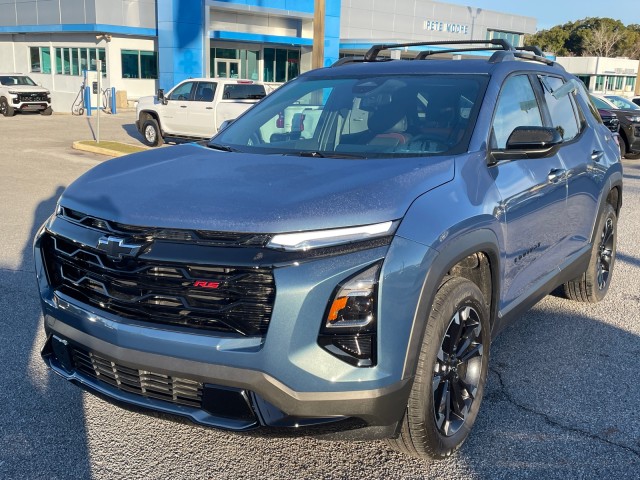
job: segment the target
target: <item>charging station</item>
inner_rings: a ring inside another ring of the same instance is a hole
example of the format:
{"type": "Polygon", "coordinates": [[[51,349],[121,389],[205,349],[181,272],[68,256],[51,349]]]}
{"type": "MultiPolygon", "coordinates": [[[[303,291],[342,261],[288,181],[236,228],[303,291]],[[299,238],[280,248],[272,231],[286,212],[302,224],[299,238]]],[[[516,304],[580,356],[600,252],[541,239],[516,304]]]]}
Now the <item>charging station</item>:
{"type": "Polygon", "coordinates": [[[115,87],[104,88],[104,84],[100,85],[102,83],[99,78],[99,72],[96,70],[83,70],[84,80],[84,90],[83,94],[84,106],[84,110],[89,117],[99,108],[103,110],[110,109],[110,113],[115,114],[116,112],[115,87]],[[103,101],[103,96],[106,96],[106,106],[103,101]]]}

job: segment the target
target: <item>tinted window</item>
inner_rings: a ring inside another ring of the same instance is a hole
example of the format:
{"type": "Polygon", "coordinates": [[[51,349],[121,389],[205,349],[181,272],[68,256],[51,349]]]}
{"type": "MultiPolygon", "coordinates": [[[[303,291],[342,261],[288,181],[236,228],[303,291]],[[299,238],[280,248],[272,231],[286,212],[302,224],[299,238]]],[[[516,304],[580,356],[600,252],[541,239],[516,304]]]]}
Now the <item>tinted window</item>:
{"type": "Polygon", "coordinates": [[[552,122],[552,126],[559,132],[564,141],[568,141],[576,137],[579,132],[579,126],[571,99],[571,94],[565,94],[557,98],[552,94],[559,89],[565,82],[560,78],[556,77],[542,76],[541,81],[545,96],[546,103],[548,107],[552,122]]]}
{"type": "Polygon", "coordinates": [[[623,109],[627,109],[636,110],[640,109],[636,104],[629,100],[622,97],[616,96],[605,96],[611,102],[618,108],[623,109]]]}
{"type": "Polygon", "coordinates": [[[508,78],[503,87],[499,97],[493,123],[491,144],[493,148],[504,149],[510,135],[516,127],[523,126],[542,126],[542,120],[538,104],[536,100],[534,92],[529,79],[526,75],[518,75],[508,78]]]}
{"type": "Polygon", "coordinates": [[[223,99],[235,100],[250,99],[260,99],[266,96],[266,93],[263,85],[249,84],[244,84],[240,83],[238,84],[228,84],[224,86],[223,95],[223,99]]]}
{"type": "Polygon", "coordinates": [[[191,91],[194,85],[194,82],[186,82],[181,84],[174,89],[170,94],[168,98],[171,100],[180,100],[185,101],[191,99],[191,91]]]}
{"type": "Polygon", "coordinates": [[[600,109],[609,110],[613,108],[613,107],[601,99],[597,97],[591,96],[591,99],[597,108],[600,109]]]}
{"type": "Polygon", "coordinates": [[[198,82],[195,95],[195,101],[212,102],[214,98],[215,94],[216,86],[217,84],[213,82],[198,82]]]}

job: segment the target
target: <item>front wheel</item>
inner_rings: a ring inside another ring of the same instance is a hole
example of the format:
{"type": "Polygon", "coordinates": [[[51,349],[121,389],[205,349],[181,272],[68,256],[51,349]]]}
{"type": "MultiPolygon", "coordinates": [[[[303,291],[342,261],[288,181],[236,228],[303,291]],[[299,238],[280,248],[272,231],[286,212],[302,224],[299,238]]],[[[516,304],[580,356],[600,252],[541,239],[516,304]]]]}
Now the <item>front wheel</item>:
{"type": "Polygon", "coordinates": [[[564,290],[567,297],[572,300],[589,303],[595,303],[601,301],[608,291],[611,281],[616,254],[617,228],[617,216],[615,210],[610,204],[606,204],[599,218],[595,237],[592,247],[589,263],[585,272],[576,278],[564,284],[564,290]]]}
{"type": "Polygon", "coordinates": [[[1,99],[0,97],[0,112],[3,116],[7,117],[11,117],[14,115],[15,111],[13,107],[9,105],[6,98],[2,97],[1,99]]]}
{"type": "Polygon", "coordinates": [[[156,120],[151,118],[146,120],[143,124],[142,132],[144,141],[146,145],[153,147],[162,145],[164,142],[160,128],[156,120]]]}
{"type": "Polygon", "coordinates": [[[489,355],[490,334],[488,308],[478,287],[472,282],[463,278],[454,277],[445,282],[436,294],[427,325],[418,361],[417,370],[399,437],[388,441],[392,448],[419,458],[442,458],[449,455],[463,444],[469,433],[479,410],[487,375],[489,355]]]}
{"type": "Polygon", "coordinates": [[[53,111],[51,107],[47,107],[47,108],[41,111],[41,114],[47,116],[48,116],[52,115],[53,111]]]}

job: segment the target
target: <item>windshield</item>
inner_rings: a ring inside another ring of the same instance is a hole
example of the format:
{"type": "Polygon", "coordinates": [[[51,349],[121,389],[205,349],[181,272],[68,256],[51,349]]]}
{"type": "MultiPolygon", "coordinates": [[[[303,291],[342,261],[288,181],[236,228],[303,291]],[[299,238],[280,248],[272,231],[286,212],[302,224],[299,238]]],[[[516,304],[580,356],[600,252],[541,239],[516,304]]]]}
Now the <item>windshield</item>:
{"type": "Polygon", "coordinates": [[[636,110],[640,110],[640,107],[624,97],[610,95],[612,96],[605,96],[611,103],[615,105],[615,107],[621,109],[636,110]]]}
{"type": "Polygon", "coordinates": [[[12,76],[0,76],[0,83],[4,86],[21,85],[36,86],[36,84],[30,77],[26,76],[10,75],[12,76]]]}
{"type": "Polygon", "coordinates": [[[435,155],[465,152],[486,80],[486,77],[451,75],[385,75],[369,77],[300,77],[272,93],[247,113],[214,137],[212,144],[243,152],[359,158],[435,155]]]}

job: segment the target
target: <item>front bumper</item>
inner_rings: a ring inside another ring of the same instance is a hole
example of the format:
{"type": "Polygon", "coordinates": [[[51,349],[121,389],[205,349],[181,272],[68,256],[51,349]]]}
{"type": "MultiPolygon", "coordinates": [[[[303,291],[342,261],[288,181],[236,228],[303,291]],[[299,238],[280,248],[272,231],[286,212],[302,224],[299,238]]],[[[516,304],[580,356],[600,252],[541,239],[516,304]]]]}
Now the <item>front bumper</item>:
{"type": "Polygon", "coordinates": [[[404,414],[413,378],[405,375],[406,350],[411,333],[414,313],[424,272],[425,247],[398,238],[389,246],[278,266],[274,270],[277,294],[267,336],[242,336],[126,320],[77,301],[51,289],[37,241],[35,255],[47,340],[43,353],[44,360],[55,372],[68,380],[116,401],[188,417],[196,423],[234,430],[244,430],[262,426],[305,426],[357,419],[363,426],[349,438],[378,438],[392,436],[404,414]],[[353,367],[318,346],[319,328],[329,299],[336,285],[342,280],[386,255],[391,258],[382,270],[387,279],[401,278],[403,282],[382,279],[380,288],[381,308],[378,336],[378,364],[370,368],[353,367]],[[144,388],[135,383],[150,374],[202,384],[202,404],[186,404],[144,393],[144,388]],[[73,362],[74,349],[80,350],[96,364],[105,365],[107,369],[88,373],[73,362]],[[226,406],[206,401],[222,392],[231,392],[228,402],[242,404],[238,415],[228,414],[226,406]],[[134,391],[123,387],[116,377],[123,373],[133,376],[134,391]],[[106,383],[100,373],[114,378],[106,383]],[[408,264],[407,257],[415,259],[416,264],[408,264]],[[59,345],[68,349],[66,355],[59,345]]]}

